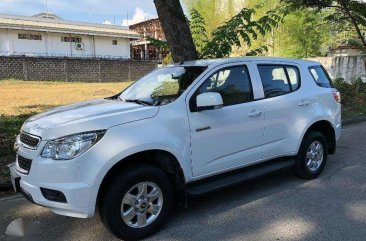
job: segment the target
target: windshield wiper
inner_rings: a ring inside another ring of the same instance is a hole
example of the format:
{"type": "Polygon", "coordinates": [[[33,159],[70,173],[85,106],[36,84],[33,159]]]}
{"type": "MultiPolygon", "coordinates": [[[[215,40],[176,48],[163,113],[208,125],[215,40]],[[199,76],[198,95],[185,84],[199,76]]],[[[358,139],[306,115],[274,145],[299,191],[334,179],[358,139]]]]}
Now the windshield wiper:
{"type": "Polygon", "coordinates": [[[151,103],[150,102],[137,99],[127,99],[122,101],[134,103],[142,105],[146,105],[145,106],[147,105],[150,106],[153,104],[151,103]]]}

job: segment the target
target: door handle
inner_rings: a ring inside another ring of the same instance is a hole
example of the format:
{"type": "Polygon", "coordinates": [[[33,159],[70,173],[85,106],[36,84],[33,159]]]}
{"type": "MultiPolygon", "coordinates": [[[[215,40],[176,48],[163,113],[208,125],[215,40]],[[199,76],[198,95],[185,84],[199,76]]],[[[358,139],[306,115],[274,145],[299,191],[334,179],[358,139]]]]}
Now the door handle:
{"type": "Polygon", "coordinates": [[[311,102],[310,100],[309,100],[304,100],[300,102],[299,105],[300,106],[307,106],[312,103],[311,102]]]}
{"type": "Polygon", "coordinates": [[[252,111],[248,114],[248,117],[256,117],[261,115],[262,113],[263,112],[259,111],[254,110],[252,111]]]}

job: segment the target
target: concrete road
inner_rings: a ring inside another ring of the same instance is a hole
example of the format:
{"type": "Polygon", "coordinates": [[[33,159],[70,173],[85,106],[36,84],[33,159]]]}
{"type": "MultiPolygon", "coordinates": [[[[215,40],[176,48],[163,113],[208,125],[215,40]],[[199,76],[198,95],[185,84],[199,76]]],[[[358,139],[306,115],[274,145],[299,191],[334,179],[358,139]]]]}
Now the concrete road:
{"type": "MultiPolygon", "coordinates": [[[[310,181],[299,180],[287,171],[283,171],[221,191],[216,192],[199,199],[192,200],[188,209],[177,209],[163,230],[149,240],[254,240],[343,240],[366,240],[366,123],[344,127],[342,139],[338,144],[337,154],[330,157],[324,172],[318,179],[310,181]]],[[[4,233],[6,228],[11,221],[20,217],[32,220],[40,230],[42,235],[41,240],[115,240],[102,225],[98,217],[86,220],[59,216],[44,208],[31,204],[21,197],[15,197],[0,201],[0,238],[5,239],[4,233]]]]}

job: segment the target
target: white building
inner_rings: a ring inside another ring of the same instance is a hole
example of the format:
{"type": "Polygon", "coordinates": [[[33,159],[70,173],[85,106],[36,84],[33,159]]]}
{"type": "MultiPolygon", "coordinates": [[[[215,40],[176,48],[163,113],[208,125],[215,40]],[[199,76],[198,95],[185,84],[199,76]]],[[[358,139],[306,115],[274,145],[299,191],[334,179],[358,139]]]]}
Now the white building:
{"type": "Polygon", "coordinates": [[[0,55],[10,56],[15,55],[38,56],[78,57],[83,57],[88,58],[92,57],[109,58],[130,58],[130,40],[139,39],[140,35],[126,27],[111,25],[66,21],[55,15],[50,13],[42,13],[31,17],[19,16],[14,15],[0,14],[0,55]]]}

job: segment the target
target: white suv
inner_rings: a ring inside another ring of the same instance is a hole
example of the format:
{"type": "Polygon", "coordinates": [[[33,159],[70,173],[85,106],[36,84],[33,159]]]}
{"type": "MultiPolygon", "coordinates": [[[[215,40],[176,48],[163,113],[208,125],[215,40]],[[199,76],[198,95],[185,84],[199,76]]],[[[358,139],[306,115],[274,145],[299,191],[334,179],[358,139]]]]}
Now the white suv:
{"type": "Polygon", "coordinates": [[[341,115],[340,94],[333,86],[328,74],[319,63],[310,61],[273,58],[232,58],[232,59],[189,61],[157,69],[133,84],[121,93],[111,97],[56,108],[28,119],[24,124],[15,144],[17,150],[15,186],[28,200],[51,209],[56,213],[69,216],[86,218],[94,215],[97,207],[104,224],[118,237],[124,239],[137,239],[145,237],[158,230],[166,219],[174,201],[187,207],[187,196],[202,194],[286,167],[291,167],[296,175],[305,179],[315,178],[322,172],[327,160],[327,155],[335,152],[336,144],[341,132],[341,115]]]}

